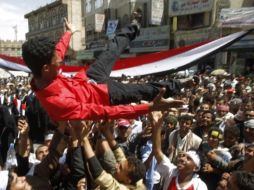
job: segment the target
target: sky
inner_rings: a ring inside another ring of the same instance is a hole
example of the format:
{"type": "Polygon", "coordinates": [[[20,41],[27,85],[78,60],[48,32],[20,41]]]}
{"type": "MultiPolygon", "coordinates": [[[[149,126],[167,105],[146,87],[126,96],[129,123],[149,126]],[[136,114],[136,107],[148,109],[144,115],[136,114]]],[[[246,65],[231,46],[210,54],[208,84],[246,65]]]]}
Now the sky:
{"type": "Polygon", "coordinates": [[[15,40],[15,30],[13,27],[17,25],[17,39],[20,40],[25,40],[25,35],[28,31],[28,20],[24,18],[24,15],[28,13],[54,1],[55,0],[0,0],[0,40],[15,40]]]}

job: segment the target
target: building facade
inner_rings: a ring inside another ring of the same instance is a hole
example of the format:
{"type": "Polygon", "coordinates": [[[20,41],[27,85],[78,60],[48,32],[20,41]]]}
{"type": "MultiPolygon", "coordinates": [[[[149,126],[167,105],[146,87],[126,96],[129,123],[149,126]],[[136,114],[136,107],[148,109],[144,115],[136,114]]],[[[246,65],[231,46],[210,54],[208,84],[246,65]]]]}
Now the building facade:
{"type": "MultiPolygon", "coordinates": [[[[52,3],[40,8],[25,15],[28,20],[29,26],[29,32],[26,34],[28,39],[37,36],[47,36],[57,40],[63,32],[63,18],[67,17],[80,32],[74,34],[70,45],[72,50],[77,51],[72,58],[76,58],[85,62],[94,58],[95,52],[105,49],[108,38],[112,37],[109,31],[113,23],[116,27],[116,31],[131,22],[131,15],[133,11],[139,9],[142,13],[142,26],[140,36],[135,39],[127,50],[120,57],[130,57],[148,53],[167,50],[171,48],[176,48],[208,40],[212,40],[225,35],[241,30],[241,28],[222,28],[218,27],[218,23],[222,9],[232,8],[251,7],[254,5],[253,0],[164,0],[71,0],[57,0],[52,3]]],[[[237,53],[230,50],[218,56],[206,61],[214,67],[221,66],[226,66],[226,62],[237,59],[232,59],[232,55],[237,57],[237,53]]]]}
{"type": "Polygon", "coordinates": [[[206,40],[217,38],[220,34],[216,27],[215,28],[216,13],[215,9],[217,1],[216,0],[196,1],[191,1],[191,3],[187,0],[135,0],[131,1],[113,0],[86,0],[84,3],[84,12],[83,17],[86,34],[86,38],[85,42],[86,50],[79,52],[80,59],[88,59],[92,57],[94,51],[105,48],[106,36],[108,23],[112,20],[118,20],[117,30],[131,22],[131,13],[135,10],[140,9],[142,12],[142,27],[140,36],[131,43],[129,51],[123,55],[134,56],[151,52],[164,51],[169,49],[199,42],[206,40]],[[105,15],[104,22],[101,32],[96,31],[97,20],[96,19],[96,14],[105,15]]]}
{"type": "Polygon", "coordinates": [[[63,21],[66,17],[73,25],[78,32],[74,33],[71,39],[70,45],[70,49],[68,54],[71,58],[75,58],[75,52],[79,50],[84,49],[81,39],[84,38],[84,28],[82,25],[82,15],[81,17],[82,6],[81,1],[77,0],[57,0],[38,9],[26,14],[24,18],[28,19],[28,24],[29,30],[26,36],[27,40],[28,39],[36,37],[48,37],[52,39],[57,41],[64,32],[64,28],[63,21]]]}
{"type": "Polygon", "coordinates": [[[20,57],[21,55],[21,49],[23,42],[24,41],[18,41],[4,40],[0,40],[0,54],[8,55],[9,56],[20,57]]]}
{"type": "MultiPolygon", "coordinates": [[[[79,52],[78,59],[92,59],[94,52],[104,49],[108,37],[110,37],[108,34],[110,23],[117,21],[117,30],[130,23],[132,18],[131,19],[131,14],[134,10],[141,9],[143,18],[142,23],[141,35],[134,41],[132,43],[128,51],[122,54],[121,57],[127,57],[136,56],[136,54],[140,54],[150,52],[161,51],[169,49],[169,26],[166,20],[167,20],[165,16],[160,26],[154,27],[150,24],[151,16],[151,6],[153,2],[152,0],[134,0],[130,1],[116,0],[86,0],[82,2],[84,6],[83,19],[84,22],[86,35],[85,42],[86,49],[79,52]],[[96,29],[100,21],[98,19],[100,15],[104,15],[104,20],[104,24],[101,28],[101,32],[96,29]]],[[[161,2],[164,6],[164,0],[158,0],[155,2],[161,2]]],[[[165,11],[162,12],[165,14],[165,11]]]]}

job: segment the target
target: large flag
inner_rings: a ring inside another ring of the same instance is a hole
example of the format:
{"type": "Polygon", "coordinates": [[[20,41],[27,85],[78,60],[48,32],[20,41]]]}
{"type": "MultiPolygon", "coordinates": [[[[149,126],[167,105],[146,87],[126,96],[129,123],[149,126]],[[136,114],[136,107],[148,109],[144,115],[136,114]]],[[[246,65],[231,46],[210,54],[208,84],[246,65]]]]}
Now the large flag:
{"type": "MultiPolygon", "coordinates": [[[[238,40],[250,32],[251,31],[242,31],[208,42],[204,42],[184,47],[169,50],[164,52],[152,53],[135,57],[123,59],[120,59],[116,62],[111,74],[112,77],[119,77],[123,75],[131,76],[135,76],[144,75],[162,72],[167,71],[173,72],[188,67],[196,61],[197,61],[228,46],[234,42],[238,40]]],[[[7,56],[0,55],[0,67],[5,69],[22,71],[31,72],[24,63],[21,58],[15,58],[7,56]]],[[[61,68],[63,72],[77,72],[82,68],[75,66],[70,66],[62,65],[61,68]]]]}

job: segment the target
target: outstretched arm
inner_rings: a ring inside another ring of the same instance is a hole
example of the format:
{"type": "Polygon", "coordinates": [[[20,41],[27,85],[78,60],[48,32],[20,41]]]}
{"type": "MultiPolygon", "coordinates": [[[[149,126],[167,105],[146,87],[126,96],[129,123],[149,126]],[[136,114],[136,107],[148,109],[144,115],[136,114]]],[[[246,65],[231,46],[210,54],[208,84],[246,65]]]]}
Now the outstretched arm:
{"type": "Polygon", "coordinates": [[[49,149],[49,154],[45,157],[41,163],[35,166],[35,168],[34,175],[40,177],[48,179],[56,172],[59,165],[59,159],[62,155],[64,151],[67,146],[69,139],[69,137],[65,135],[66,122],[59,122],[59,125],[54,135],[51,143],[49,149]]]}
{"type": "Polygon", "coordinates": [[[75,32],[74,28],[70,22],[68,22],[66,18],[64,18],[64,22],[65,30],[66,32],[62,35],[60,39],[56,45],[56,52],[59,58],[61,58],[61,60],[64,60],[64,57],[68,49],[70,40],[71,39],[71,35],[75,32]]]}
{"type": "Polygon", "coordinates": [[[22,157],[28,157],[30,153],[30,148],[31,144],[28,133],[29,133],[29,126],[26,120],[22,119],[19,119],[18,121],[18,125],[17,125],[20,135],[20,137],[18,143],[18,154],[22,157]]]}
{"type": "Polygon", "coordinates": [[[152,126],[152,131],[153,149],[153,153],[159,165],[161,161],[162,161],[164,156],[161,147],[161,131],[163,119],[163,114],[160,112],[153,112],[150,114],[150,118],[152,126]]]}

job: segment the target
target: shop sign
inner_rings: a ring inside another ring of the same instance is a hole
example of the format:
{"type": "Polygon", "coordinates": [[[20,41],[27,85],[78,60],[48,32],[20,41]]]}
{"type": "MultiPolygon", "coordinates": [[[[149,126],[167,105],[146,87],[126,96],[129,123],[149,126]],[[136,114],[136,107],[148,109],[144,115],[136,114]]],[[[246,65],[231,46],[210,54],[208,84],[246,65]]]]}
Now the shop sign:
{"type": "Polygon", "coordinates": [[[175,32],[175,36],[174,40],[175,44],[175,47],[182,47],[188,45],[192,45],[196,43],[202,42],[204,41],[218,38],[220,34],[219,30],[215,29],[208,28],[206,29],[201,29],[193,31],[179,32],[175,32]]]}
{"type": "Polygon", "coordinates": [[[186,15],[198,13],[211,11],[213,7],[214,0],[170,0],[169,3],[169,15],[173,16],[186,15]]]}
{"type": "Polygon", "coordinates": [[[136,53],[139,52],[150,52],[168,50],[169,48],[169,34],[170,32],[168,24],[167,26],[154,27],[146,28],[142,28],[141,31],[140,36],[135,39],[131,44],[130,47],[130,52],[136,53]]]}
{"type": "Polygon", "coordinates": [[[243,8],[239,8],[235,9],[231,8],[222,9],[220,15],[219,24],[218,22],[219,27],[236,28],[241,28],[246,27],[253,28],[254,26],[254,8],[252,7],[248,7],[243,8]]]}

